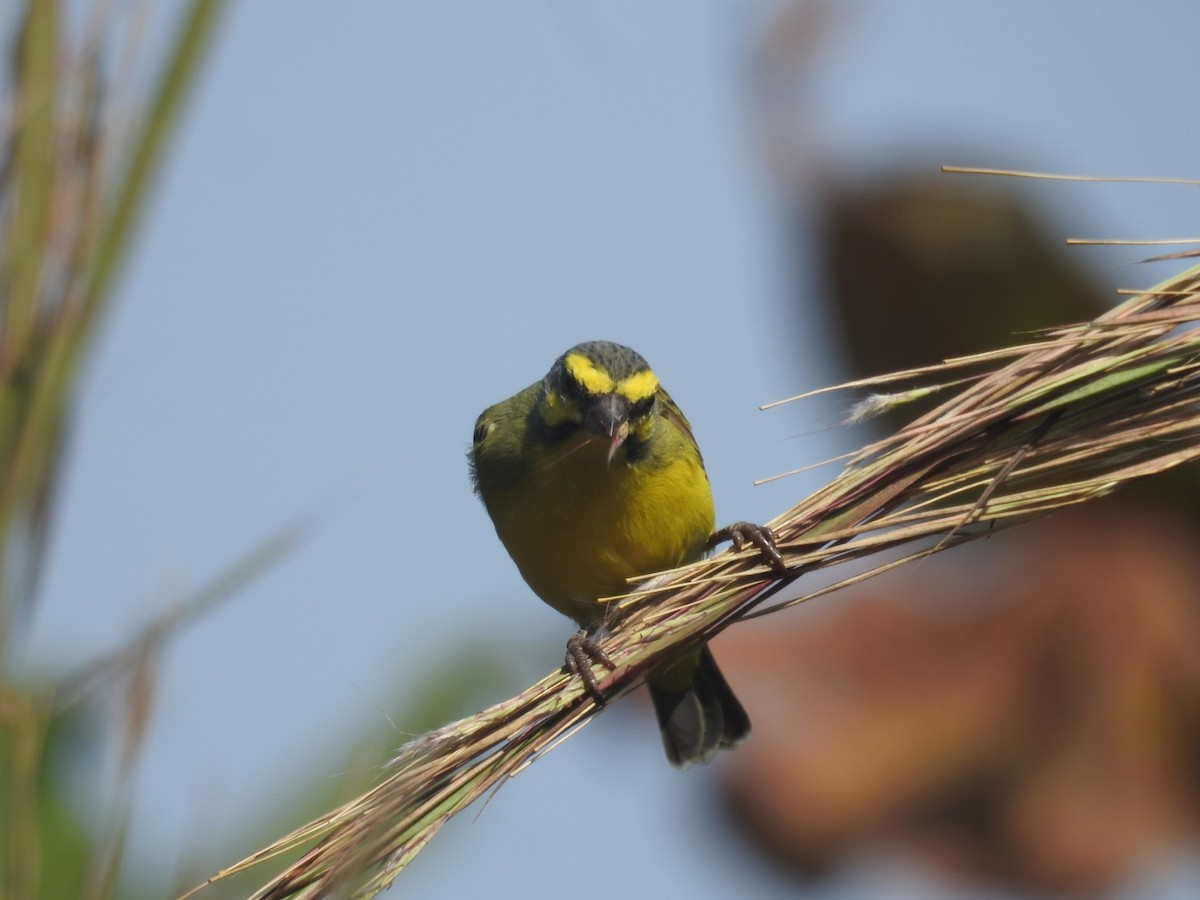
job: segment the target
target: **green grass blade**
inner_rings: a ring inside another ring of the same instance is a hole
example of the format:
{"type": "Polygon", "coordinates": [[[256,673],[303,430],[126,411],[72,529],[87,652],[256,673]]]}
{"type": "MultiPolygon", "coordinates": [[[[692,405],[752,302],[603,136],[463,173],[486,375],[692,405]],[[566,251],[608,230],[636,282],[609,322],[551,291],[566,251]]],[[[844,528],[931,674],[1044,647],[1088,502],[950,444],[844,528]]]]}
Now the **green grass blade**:
{"type": "Polygon", "coordinates": [[[38,311],[38,289],[46,245],[45,240],[55,182],[54,153],[58,61],[59,13],[57,0],[29,0],[17,39],[14,79],[16,107],[15,118],[9,139],[10,181],[5,193],[12,191],[8,239],[0,272],[3,324],[0,330],[0,378],[7,384],[9,372],[19,363],[34,327],[38,311]]]}
{"type": "Polygon", "coordinates": [[[138,218],[168,142],[211,41],[220,15],[226,5],[226,0],[194,0],[181,20],[175,42],[150,103],[146,120],[132,147],[128,163],[100,233],[83,291],[83,312],[85,321],[91,318],[107,299],[110,286],[135,231],[138,218]]]}

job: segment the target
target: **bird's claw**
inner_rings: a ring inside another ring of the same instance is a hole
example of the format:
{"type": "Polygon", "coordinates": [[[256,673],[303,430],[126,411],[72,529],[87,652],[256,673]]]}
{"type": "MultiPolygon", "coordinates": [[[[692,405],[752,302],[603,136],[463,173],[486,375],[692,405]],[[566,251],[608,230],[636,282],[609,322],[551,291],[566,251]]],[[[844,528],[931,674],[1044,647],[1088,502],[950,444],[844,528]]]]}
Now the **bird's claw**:
{"type": "Polygon", "coordinates": [[[587,692],[598,705],[604,705],[605,699],[592,668],[594,664],[599,664],[611,671],[616,668],[615,663],[585,629],[580,629],[567,642],[565,664],[568,671],[581,677],[587,692]]]}
{"type": "Polygon", "coordinates": [[[771,528],[748,522],[740,521],[720,529],[709,538],[707,546],[710,550],[723,541],[730,541],[735,551],[741,550],[748,544],[754,545],[760,552],[767,565],[780,575],[786,575],[788,571],[787,565],[777,546],[775,534],[771,528]]]}

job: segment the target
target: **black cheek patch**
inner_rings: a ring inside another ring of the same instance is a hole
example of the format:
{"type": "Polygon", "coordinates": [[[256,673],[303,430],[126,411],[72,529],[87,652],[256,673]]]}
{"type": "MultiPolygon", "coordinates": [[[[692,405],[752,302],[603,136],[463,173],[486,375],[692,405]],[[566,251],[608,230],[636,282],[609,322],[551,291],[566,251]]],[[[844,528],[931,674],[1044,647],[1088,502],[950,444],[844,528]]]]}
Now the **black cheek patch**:
{"type": "Polygon", "coordinates": [[[649,451],[649,442],[643,440],[629,439],[624,442],[626,460],[630,463],[635,463],[646,458],[649,451]]]}
{"type": "Polygon", "coordinates": [[[535,407],[529,414],[526,432],[527,435],[534,435],[536,439],[548,446],[556,446],[562,444],[566,439],[579,430],[581,426],[578,422],[567,420],[554,425],[547,424],[535,407]]]}
{"type": "Polygon", "coordinates": [[[650,414],[654,406],[655,396],[652,395],[632,404],[629,419],[637,419],[650,414]]]}

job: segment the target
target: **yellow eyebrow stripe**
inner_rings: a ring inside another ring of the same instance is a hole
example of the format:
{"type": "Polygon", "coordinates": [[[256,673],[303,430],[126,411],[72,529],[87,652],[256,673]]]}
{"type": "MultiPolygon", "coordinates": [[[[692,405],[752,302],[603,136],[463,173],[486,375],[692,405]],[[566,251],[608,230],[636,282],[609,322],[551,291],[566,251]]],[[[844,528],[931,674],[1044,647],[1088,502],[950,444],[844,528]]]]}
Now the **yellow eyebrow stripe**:
{"type": "Polygon", "coordinates": [[[614,382],[610,375],[585,356],[581,354],[569,354],[563,362],[570,376],[590,394],[597,395],[616,393],[633,403],[648,399],[658,390],[659,382],[653,372],[647,369],[636,373],[618,382],[614,382]]]}
{"type": "Polygon", "coordinates": [[[654,395],[658,388],[658,380],[651,370],[643,370],[621,381],[616,387],[616,391],[632,403],[643,401],[654,395]]]}
{"type": "Polygon", "coordinates": [[[565,367],[570,374],[588,393],[596,395],[612,393],[616,390],[616,385],[608,374],[593,363],[590,359],[580,354],[569,354],[564,361],[565,367]]]}

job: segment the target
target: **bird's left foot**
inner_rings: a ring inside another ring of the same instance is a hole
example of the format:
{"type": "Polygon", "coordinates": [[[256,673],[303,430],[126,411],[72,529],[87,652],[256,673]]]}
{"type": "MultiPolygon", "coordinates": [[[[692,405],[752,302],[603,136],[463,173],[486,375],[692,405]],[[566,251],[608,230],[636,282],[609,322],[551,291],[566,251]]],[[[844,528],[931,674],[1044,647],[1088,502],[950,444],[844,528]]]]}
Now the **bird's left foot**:
{"type": "Polygon", "coordinates": [[[581,628],[567,642],[565,661],[566,668],[570,673],[579,675],[583,681],[586,691],[598,705],[602,706],[606,702],[593,670],[593,664],[600,664],[612,672],[617,666],[587,630],[581,628]]]}
{"type": "Polygon", "coordinates": [[[765,562],[779,575],[786,575],[788,571],[787,565],[777,546],[774,532],[768,526],[761,526],[748,522],[740,521],[720,529],[711,536],[706,545],[706,549],[711,550],[724,541],[730,541],[735,551],[740,550],[748,544],[754,545],[760,552],[765,562]]]}

